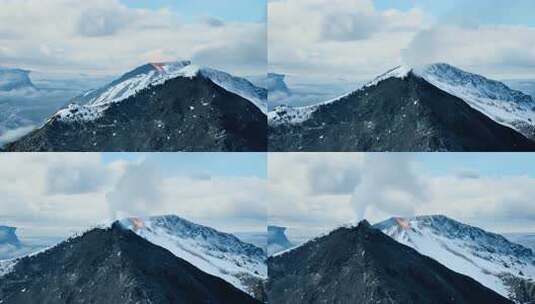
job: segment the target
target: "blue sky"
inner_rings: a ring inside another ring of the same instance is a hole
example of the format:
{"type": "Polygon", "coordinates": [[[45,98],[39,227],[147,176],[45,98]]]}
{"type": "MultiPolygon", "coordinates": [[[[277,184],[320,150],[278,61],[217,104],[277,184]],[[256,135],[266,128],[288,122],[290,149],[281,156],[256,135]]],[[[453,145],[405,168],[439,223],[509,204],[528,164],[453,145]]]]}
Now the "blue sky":
{"type": "Polygon", "coordinates": [[[166,176],[182,175],[195,176],[203,175],[216,176],[243,177],[256,177],[265,179],[267,175],[267,155],[264,153],[103,153],[103,158],[106,163],[119,160],[130,160],[128,161],[142,160],[158,168],[166,176]]]}
{"type": "Polygon", "coordinates": [[[420,8],[427,13],[433,15],[440,23],[459,23],[469,25],[487,25],[491,24],[500,25],[522,25],[535,26],[535,18],[532,16],[535,11],[535,1],[529,0],[516,0],[512,1],[500,0],[474,0],[470,1],[462,0],[449,0],[445,1],[427,0],[399,0],[395,1],[387,0],[375,0],[376,7],[381,10],[392,9],[397,9],[406,11],[415,7],[420,8]]]}
{"type": "Polygon", "coordinates": [[[192,19],[209,16],[218,18],[227,21],[260,22],[266,21],[266,0],[152,0],[148,1],[130,0],[121,0],[121,2],[130,7],[155,9],[159,9],[163,7],[171,9],[186,19],[192,19]]]}
{"type": "Polygon", "coordinates": [[[521,176],[523,175],[535,178],[535,155],[532,153],[418,153],[415,158],[424,166],[424,169],[433,175],[440,176],[455,174],[467,171],[477,173],[482,176],[496,177],[511,176],[521,176]]]}

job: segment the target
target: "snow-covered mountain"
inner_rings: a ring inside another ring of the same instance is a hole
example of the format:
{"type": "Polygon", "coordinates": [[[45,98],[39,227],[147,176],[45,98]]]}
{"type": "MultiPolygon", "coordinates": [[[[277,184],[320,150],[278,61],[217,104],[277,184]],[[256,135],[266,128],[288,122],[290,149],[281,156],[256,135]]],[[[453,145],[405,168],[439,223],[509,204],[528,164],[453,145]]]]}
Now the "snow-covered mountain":
{"type": "Polygon", "coordinates": [[[535,147],[534,135],[535,103],[531,97],[520,92],[512,90],[503,84],[474,74],[467,73],[446,64],[435,64],[416,69],[403,65],[390,70],[359,88],[339,97],[313,105],[301,107],[279,106],[268,113],[269,134],[269,151],[307,151],[312,152],[373,151],[377,152],[394,151],[533,151],[535,147]]]}
{"type": "Polygon", "coordinates": [[[268,296],[269,303],[353,303],[366,304],[389,303],[395,304],[408,303],[495,303],[511,304],[509,300],[468,277],[455,272],[436,261],[419,253],[415,250],[399,243],[373,227],[365,220],[355,226],[341,227],[291,250],[269,257],[268,262],[269,269],[268,296]]]}
{"type": "MultiPolygon", "coordinates": [[[[503,236],[485,231],[479,228],[463,224],[445,216],[438,215],[434,216],[421,216],[410,218],[391,218],[374,226],[398,242],[413,248],[422,254],[431,257],[452,270],[471,277],[483,285],[510,299],[516,300],[520,297],[517,293],[516,287],[511,284],[511,280],[519,280],[527,284],[533,284],[535,279],[535,255],[531,250],[520,245],[510,242],[503,236]]],[[[525,303],[519,299],[518,303],[525,303]]]]}
{"type": "Polygon", "coordinates": [[[294,246],[286,237],[285,232],[287,228],[273,225],[268,225],[268,243],[267,252],[269,256],[273,255],[277,253],[288,249],[294,246]]]}
{"type": "Polygon", "coordinates": [[[530,138],[535,138],[535,100],[531,96],[512,89],[503,83],[498,81],[489,79],[479,75],[467,72],[445,63],[439,63],[426,66],[420,69],[415,69],[415,73],[442,90],[462,99],[474,108],[499,123],[510,127],[530,138]]]}
{"type": "Polygon", "coordinates": [[[208,274],[189,262],[174,255],[168,250],[150,242],[117,222],[106,228],[94,228],[80,235],[72,237],[44,251],[21,258],[14,263],[0,263],[0,272],[5,272],[0,279],[0,303],[18,304],[35,303],[37,298],[40,303],[66,304],[71,303],[182,303],[186,304],[209,303],[219,304],[226,303],[262,303],[219,277],[208,274]]]}
{"type": "MultiPolygon", "coordinates": [[[[513,128],[531,138],[535,137],[535,101],[531,96],[510,88],[502,82],[489,79],[479,75],[467,72],[445,63],[435,63],[416,69],[406,66],[400,66],[386,72],[364,86],[364,88],[375,86],[386,79],[393,78],[404,79],[411,71],[440,89],[467,102],[472,107],[499,123],[513,128]]],[[[346,97],[350,94],[346,94],[337,98],[316,104],[311,106],[294,108],[286,106],[277,107],[268,116],[271,124],[289,123],[298,124],[310,118],[312,113],[324,105],[329,104],[346,97]]]]}
{"type": "Polygon", "coordinates": [[[192,78],[197,77],[205,77],[229,92],[236,94],[250,101],[264,113],[267,113],[267,94],[266,90],[255,86],[247,80],[243,78],[233,76],[225,72],[209,68],[202,68],[193,64],[189,61],[176,61],[178,62],[150,63],[141,66],[125,74],[118,79],[99,89],[90,91],[74,98],[72,103],[67,107],[57,112],[55,116],[65,121],[76,120],[94,120],[101,117],[102,113],[106,110],[113,104],[124,100],[151,86],[156,86],[162,84],[171,79],[182,77],[192,78]]]}
{"type": "Polygon", "coordinates": [[[263,282],[267,277],[266,257],[262,249],[250,244],[242,242],[232,234],[224,233],[211,228],[193,223],[177,216],[171,215],[145,218],[131,218],[120,220],[122,224],[150,242],[168,250],[176,256],[189,262],[204,272],[221,278],[238,288],[256,297],[260,296],[263,282]]]}
{"type": "Polygon", "coordinates": [[[100,89],[87,92],[73,100],[71,104],[55,113],[40,127],[19,139],[4,145],[7,151],[89,151],[110,152],[123,151],[166,152],[189,151],[204,152],[225,151],[265,151],[267,144],[266,134],[267,122],[265,113],[267,108],[267,90],[256,87],[246,80],[217,70],[194,66],[188,60],[168,63],[153,63],[144,65],[133,70],[100,89]]]}

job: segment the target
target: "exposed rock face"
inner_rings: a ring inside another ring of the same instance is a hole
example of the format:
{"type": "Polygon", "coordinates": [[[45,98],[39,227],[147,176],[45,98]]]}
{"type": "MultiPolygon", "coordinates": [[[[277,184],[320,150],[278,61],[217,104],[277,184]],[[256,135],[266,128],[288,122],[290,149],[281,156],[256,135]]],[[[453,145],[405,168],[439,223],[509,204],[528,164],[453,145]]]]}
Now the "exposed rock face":
{"type": "Polygon", "coordinates": [[[100,114],[88,112],[86,107],[74,105],[51,118],[45,125],[13,143],[6,145],[5,150],[14,151],[145,151],[265,151],[267,146],[267,123],[265,114],[251,102],[235,94],[228,92],[204,76],[191,77],[180,77],[171,79],[160,85],[151,86],[120,102],[108,104],[100,114]],[[87,118],[94,115],[95,119],[87,118]]]}
{"type": "Polygon", "coordinates": [[[512,303],[511,301],[488,289],[470,278],[452,271],[434,260],[420,254],[412,248],[400,244],[378,230],[371,227],[366,221],[353,228],[340,228],[323,237],[311,241],[286,253],[268,258],[269,273],[268,296],[270,303],[349,303],[373,304],[388,303],[427,303],[431,304],[454,303],[512,303]]]}
{"type": "Polygon", "coordinates": [[[374,83],[332,102],[303,108],[279,107],[269,114],[269,151],[535,151],[535,143],[513,129],[498,123],[486,115],[470,106],[467,102],[438,88],[410,71],[401,77],[388,77],[378,78],[374,83]]]}
{"type": "Polygon", "coordinates": [[[529,287],[535,279],[535,256],[531,249],[507,240],[504,236],[486,231],[477,227],[464,224],[442,215],[431,215],[406,218],[395,217],[373,226],[400,243],[412,247],[421,254],[432,258],[454,271],[469,276],[483,285],[512,300],[519,299],[525,299],[529,292],[529,287]]]}
{"type": "Polygon", "coordinates": [[[36,298],[41,303],[59,304],[64,303],[193,303],[261,303],[223,280],[205,273],[183,260],[178,258],[166,250],[147,241],[116,223],[110,229],[94,229],[79,237],[68,240],[38,255],[22,258],[9,273],[0,279],[0,303],[35,303],[36,298]]]}

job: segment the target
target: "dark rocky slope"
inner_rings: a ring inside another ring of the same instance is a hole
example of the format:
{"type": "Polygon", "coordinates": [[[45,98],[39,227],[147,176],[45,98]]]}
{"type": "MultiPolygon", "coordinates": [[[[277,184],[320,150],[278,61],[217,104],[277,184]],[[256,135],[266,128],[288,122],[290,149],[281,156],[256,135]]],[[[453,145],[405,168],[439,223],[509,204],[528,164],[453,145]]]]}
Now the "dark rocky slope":
{"type": "Polygon", "coordinates": [[[219,278],[206,274],[190,264],[174,256],[170,252],[143,239],[115,222],[111,229],[94,229],[79,237],[68,240],[49,250],[34,256],[22,258],[15,266],[12,272],[0,278],[0,303],[6,304],[31,303],[55,304],[70,303],[193,303],[259,303],[253,298],[219,278]]]}
{"type": "MultiPolygon", "coordinates": [[[[45,125],[13,143],[6,145],[5,151],[101,151],[105,152],[126,151],[265,151],[267,147],[267,117],[251,102],[220,87],[207,78],[200,76],[191,78],[179,77],[169,80],[163,84],[146,88],[130,98],[113,104],[105,110],[102,116],[93,120],[74,119],[64,120],[57,116],[52,117],[45,125]]],[[[77,115],[78,108],[72,108],[73,115],[77,115]]]]}
{"type": "Polygon", "coordinates": [[[268,138],[270,151],[535,151],[535,143],[511,128],[501,125],[469,106],[466,102],[439,89],[411,72],[403,78],[388,78],[375,85],[366,87],[334,102],[322,105],[312,113],[311,118],[301,123],[293,124],[270,124],[268,138]]]}
{"type": "Polygon", "coordinates": [[[307,243],[289,252],[268,259],[269,270],[268,295],[270,303],[340,303],[378,304],[413,303],[425,304],[468,303],[513,303],[470,278],[452,271],[435,261],[406,246],[399,244],[380,231],[371,227],[365,220],[356,227],[338,229],[325,236],[307,243]]]}

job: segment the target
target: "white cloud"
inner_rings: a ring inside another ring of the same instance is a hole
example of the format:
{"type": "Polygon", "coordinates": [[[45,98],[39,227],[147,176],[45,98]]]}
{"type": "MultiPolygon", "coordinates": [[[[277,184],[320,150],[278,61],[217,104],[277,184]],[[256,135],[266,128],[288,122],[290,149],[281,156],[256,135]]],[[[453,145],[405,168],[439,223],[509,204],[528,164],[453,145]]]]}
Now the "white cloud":
{"type": "Polygon", "coordinates": [[[306,231],[309,237],[344,224],[354,223],[364,217],[371,222],[378,222],[393,216],[406,216],[443,214],[464,222],[497,232],[527,232],[535,230],[535,206],[532,202],[535,192],[535,178],[524,176],[486,176],[476,171],[453,173],[429,174],[429,168],[424,167],[415,154],[333,153],[302,153],[284,154],[270,154],[268,165],[269,169],[269,222],[289,227],[298,231],[306,231]],[[346,180],[340,178],[340,168],[352,172],[350,176],[359,176],[352,193],[319,193],[308,175],[317,175],[320,182],[346,184],[346,180]]]}
{"type": "Polygon", "coordinates": [[[420,32],[402,52],[403,57],[405,62],[413,66],[437,62],[445,62],[476,72],[496,78],[521,78],[527,76],[533,76],[533,70],[535,66],[535,28],[516,26],[489,26],[463,27],[451,25],[439,25],[420,32]]]}
{"type": "Polygon", "coordinates": [[[378,10],[372,0],[339,0],[335,1],[321,0],[308,1],[304,0],[283,0],[269,2],[269,56],[270,70],[297,76],[315,76],[330,79],[368,80],[400,64],[418,65],[439,62],[447,62],[465,69],[494,78],[515,78],[534,77],[533,70],[535,63],[535,28],[520,24],[513,25],[499,24],[501,19],[511,19],[510,11],[499,11],[514,5],[504,1],[491,7],[486,4],[458,3],[452,11],[443,16],[434,16],[434,12],[421,10],[416,0],[414,8],[404,11],[394,9],[378,10]],[[488,20],[473,13],[485,11],[485,16],[491,16],[488,20]],[[494,25],[489,20],[497,20],[494,25]],[[506,15],[500,19],[501,13],[506,15]]]}
{"type": "MultiPolygon", "coordinates": [[[[30,235],[61,236],[124,216],[142,216],[175,214],[206,225],[227,231],[260,231],[264,229],[267,215],[266,188],[265,180],[254,177],[222,177],[214,176],[201,178],[197,175],[177,176],[162,175],[157,163],[146,163],[142,160],[120,160],[109,163],[104,161],[101,154],[91,153],[35,153],[31,154],[0,154],[0,215],[1,223],[21,228],[30,235]]],[[[176,158],[183,157],[177,153],[176,158]]]]}
{"type": "MultiPolygon", "coordinates": [[[[224,51],[238,51],[243,54],[248,45],[265,45],[265,24],[237,22],[218,22],[213,18],[191,22],[187,22],[168,9],[153,10],[128,8],[116,0],[97,0],[93,1],[71,0],[0,0],[0,59],[3,64],[48,72],[111,74],[121,73],[149,61],[162,61],[191,58],[207,48],[222,47],[224,51]]],[[[265,69],[265,61],[261,66],[257,60],[245,66],[238,56],[222,56],[219,61],[217,57],[205,62],[200,56],[198,64],[210,64],[216,67],[224,67],[232,73],[263,73],[265,69]]],[[[261,57],[261,50],[255,49],[261,57]]]]}
{"type": "Polygon", "coordinates": [[[302,74],[329,77],[341,77],[352,79],[370,78],[376,75],[379,71],[386,70],[400,63],[399,45],[408,45],[417,30],[424,26],[424,13],[417,9],[404,12],[395,10],[381,11],[375,10],[372,0],[339,0],[335,1],[321,0],[308,1],[302,0],[273,1],[268,3],[269,19],[269,62],[271,70],[291,74],[302,74]]]}

